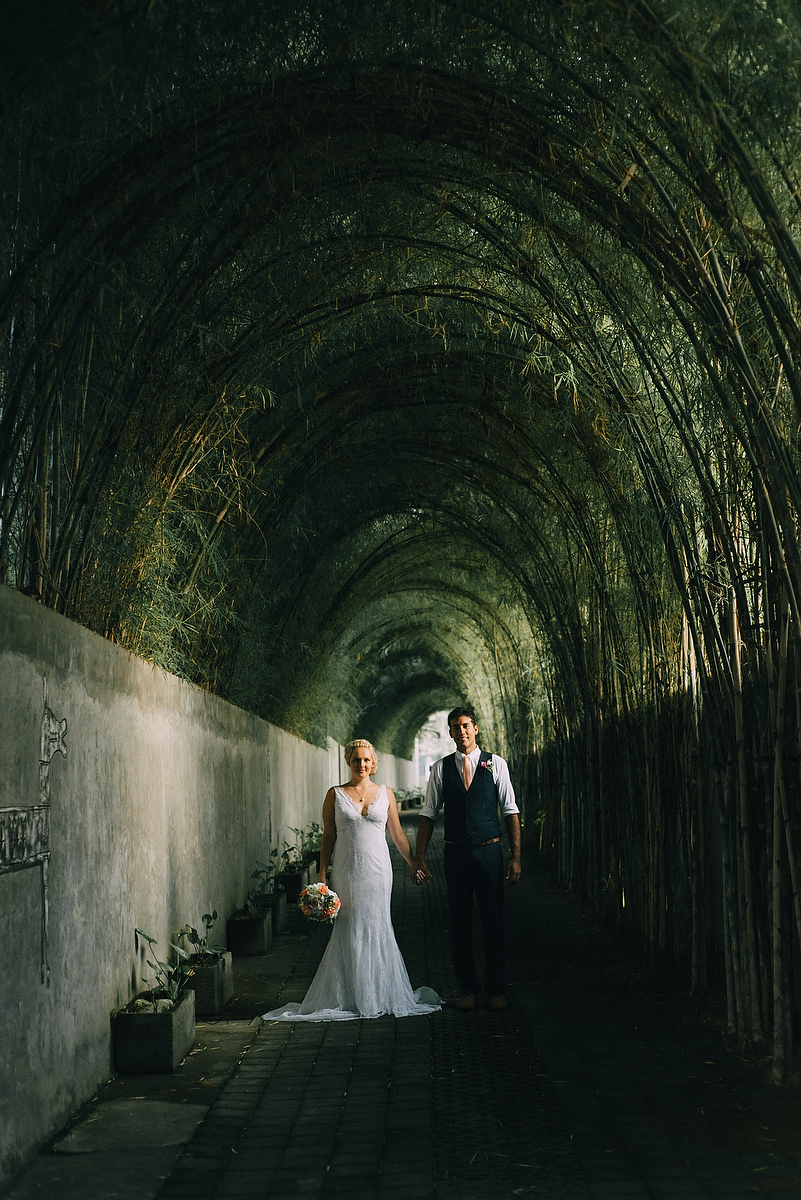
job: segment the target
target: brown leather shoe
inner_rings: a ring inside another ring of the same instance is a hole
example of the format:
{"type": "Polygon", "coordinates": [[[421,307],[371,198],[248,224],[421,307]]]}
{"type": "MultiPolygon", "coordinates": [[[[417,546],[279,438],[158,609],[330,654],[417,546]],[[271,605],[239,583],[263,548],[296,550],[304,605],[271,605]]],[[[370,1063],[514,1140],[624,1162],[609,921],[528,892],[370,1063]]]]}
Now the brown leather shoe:
{"type": "Polygon", "coordinates": [[[501,994],[496,994],[490,997],[489,1007],[493,1011],[504,1011],[509,1007],[506,998],[501,994]]]}
{"type": "Polygon", "coordinates": [[[456,1005],[457,1011],[464,1012],[474,1010],[476,1006],[476,995],[472,992],[461,997],[456,1005]]]}

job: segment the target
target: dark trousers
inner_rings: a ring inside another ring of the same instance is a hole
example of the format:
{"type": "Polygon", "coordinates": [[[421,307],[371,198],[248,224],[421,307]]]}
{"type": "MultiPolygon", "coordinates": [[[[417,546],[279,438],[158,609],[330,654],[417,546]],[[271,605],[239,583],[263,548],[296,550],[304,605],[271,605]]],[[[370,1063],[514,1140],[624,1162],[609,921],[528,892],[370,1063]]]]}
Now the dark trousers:
{"type": "Polygon", "coordinates": [[[503,991],[505,980],[505,952],[503,926],[503,904],[504,900],[503,871],[504,860],[501,842],[474,847],[444,844],[444,865],[449,902],[453,960],[462,995],[480,991],[473,955],[472,931],[473,901],[475,896],[483,928],[486,981],[487,991],[492,995],[503,991]]]}

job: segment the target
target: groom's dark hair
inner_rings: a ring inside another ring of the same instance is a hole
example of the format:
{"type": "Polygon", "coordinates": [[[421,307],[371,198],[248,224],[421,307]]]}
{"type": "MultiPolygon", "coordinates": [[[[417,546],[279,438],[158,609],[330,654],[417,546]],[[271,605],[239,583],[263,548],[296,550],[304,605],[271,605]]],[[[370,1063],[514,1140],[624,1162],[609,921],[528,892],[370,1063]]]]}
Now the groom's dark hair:
{"type": "Polygon", "coordinates": [[[477,720],[475,712],[469,707],[456,707],[448,714],[447,721],[449,730],[453,721],[461,717],[466,717],[470,719],[473,724],[477,726],[477,720]]]}

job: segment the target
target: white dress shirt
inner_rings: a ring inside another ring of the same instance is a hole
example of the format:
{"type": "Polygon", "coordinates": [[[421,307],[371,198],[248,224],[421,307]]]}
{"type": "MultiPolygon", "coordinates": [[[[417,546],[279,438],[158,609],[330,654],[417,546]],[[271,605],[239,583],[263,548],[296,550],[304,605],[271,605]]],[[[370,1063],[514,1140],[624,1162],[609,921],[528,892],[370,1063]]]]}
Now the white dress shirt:
{"type": "MultiPolygon", "coordinates": [[[[495,781],[501,813],[503,817],[519,812],[509,774],[508,766],[505,760],[493,752],[492,757],[492,773],[495,781]]],[[[439,759],[432,766],[427,786],[425,801],[419,814],[435,821],[443,803],[442,782],[443,760],[439,759]]],[[[463,774],[463,761],[467,757],[471,765],[471,777],[475,774],[481,755],[481,748],[477,746],[467,755],[456,749],[456,766],[461,777],[463,774]]]]}

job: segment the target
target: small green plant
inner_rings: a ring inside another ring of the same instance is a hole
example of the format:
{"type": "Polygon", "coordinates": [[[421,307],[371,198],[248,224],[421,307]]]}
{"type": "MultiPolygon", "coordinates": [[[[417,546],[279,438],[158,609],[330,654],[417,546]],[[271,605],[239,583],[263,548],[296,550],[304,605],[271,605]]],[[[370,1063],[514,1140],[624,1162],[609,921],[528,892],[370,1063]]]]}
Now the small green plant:
{"type": "Polygon", "coordinates": [[[323,834],[323,826],[317,822],[312,822],[303,830],[296,829],[292,830],[300,840],[300,855],[305,860],[316,858],[320,852],[323,834]]]}
{"type": "Polygon", "coordinates": [[[203,915],[202,922],[204,929],[204,934],[200,935],[196,929],[188,924],[175,933],[176,939],[185,938],[192,948],[187,956],[195,965],[204,966],[213,964],[225,951],[225,947],[215,946],[210,943],[210,930],[219,917],[215,909],[211,914],[207,913],[203,915]]]}
{"type": "Polygon", "coordinates": [[[250,916],[262,916],[266,905],[266,898],[272,895],[275,889],[275,875],[277,868],[275,860],[278,855],[278,850],[274,848],[271,852],[271,862],[265,863],[256,859],[256,869],[251,875],[251,879],[256,881],[246,897],[245,906],[250,916]]]}
{"type": "Polygon", "coordinates": [[[411,805],[416,805],[422,802],[423,795],[420,787],[407,789],[401,788],[394,788],[395,795],[399,805],[404,801],[408,802],[411,805]]]}
{"type": "MultiPolygon", "coordinates": [[[[155,961],[147,959],[147,964],[155,973],[155,984],[151,985],[149,980],[143,976],[142,980],[148,987],[154,1005],[161,1000],[167,1000],[174,1006],[189,979],[193,974],[188,953],[180,946],[170,943],[172,949],[176,952],[177,960],[175,964],[171,964],[154,957],[155,961]]],[[[157,944],[155,939],[137,927],[134,934],[146,941],[151,949],[157,944]]]]}
{"type": "MultiPolygon", "coordinates": [[[[302,872],[305,864],[301,847],[295,845],[291,845],[285,841],[283,850],[281,853],[281,872],[285,874],[298,874],[302,872]]],[[[299,831],[293,829],[293,832],[299,833],[299,831]]]]}

